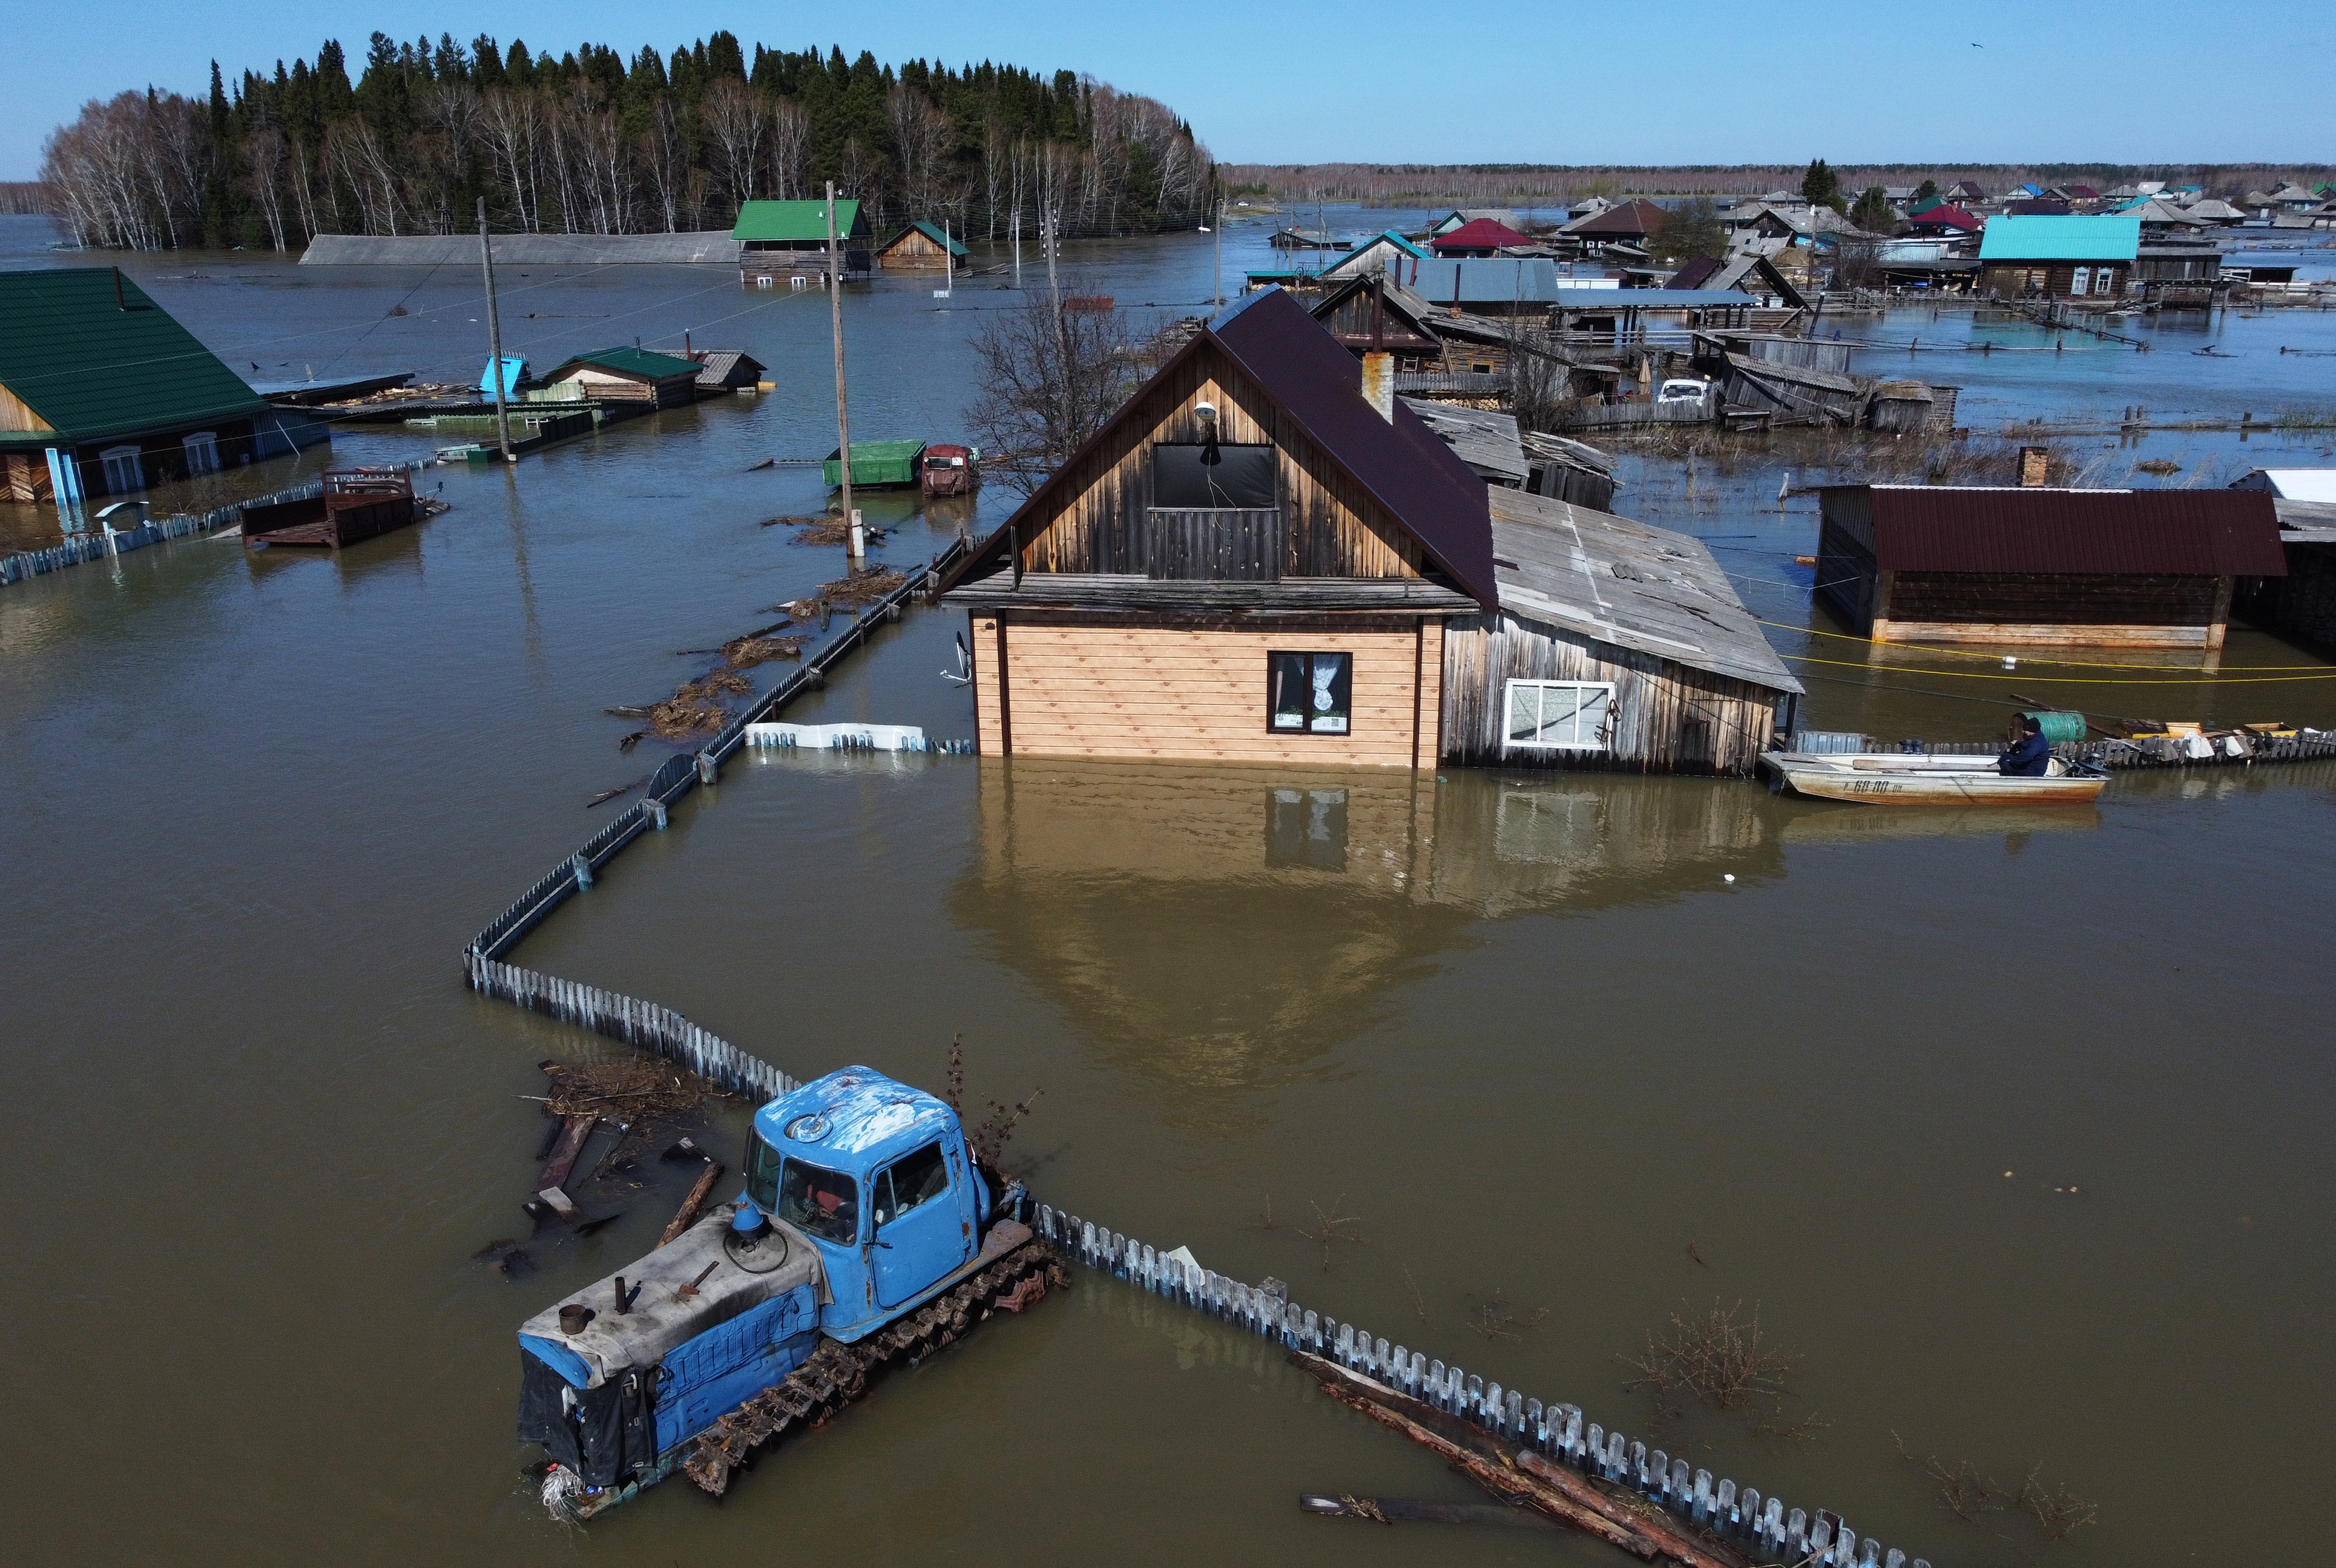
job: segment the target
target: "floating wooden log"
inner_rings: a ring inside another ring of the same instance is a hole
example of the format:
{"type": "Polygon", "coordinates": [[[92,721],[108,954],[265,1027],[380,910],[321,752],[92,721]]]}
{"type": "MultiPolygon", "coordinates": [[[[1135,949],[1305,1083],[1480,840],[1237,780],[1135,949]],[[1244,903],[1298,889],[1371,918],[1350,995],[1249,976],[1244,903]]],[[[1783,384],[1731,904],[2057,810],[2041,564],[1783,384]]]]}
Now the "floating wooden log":
{"type": "Polygon", "coordinates": [[[1523,1507],[1494,1503],[1450,1503],[1409,1499],[1341,1495],[1303,1495],[1299,1501],[1303,1511],[1324,1515],[1358,1518],[1386,1524],[1417,1522],[1510,1525],[1520,1524],[1541,1528],[1556,1528],[1557,1523],[1543,1514],[1523,1507]]]}
{"type": "Polygon", "coordinates": [[[1691,1568],[1747,1568],[1748,1559],[1730,1548],[1685,1534],[1666,1516],[1654,1515],[1637,1498],[1608,1490],[1526,1448],[1513,1457],[1488,1434],[1468,1422],[1324,1359],[1300,1351],[1292,1358],[1344,1401],[1439,1452],[1466,1456],[1453,1461],[1497,1495],[1517,1498],[1550,1515],[1573,1524],[1644,1558],[1659,1555],[1691,1568]]]}

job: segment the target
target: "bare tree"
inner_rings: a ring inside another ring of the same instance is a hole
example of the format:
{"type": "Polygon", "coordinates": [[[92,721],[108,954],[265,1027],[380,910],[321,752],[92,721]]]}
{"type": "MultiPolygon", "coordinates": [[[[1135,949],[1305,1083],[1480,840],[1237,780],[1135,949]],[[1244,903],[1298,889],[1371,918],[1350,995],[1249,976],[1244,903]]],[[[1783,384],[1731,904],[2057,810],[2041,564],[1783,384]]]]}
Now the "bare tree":
{"type": "Polygon", "coordinates": [[[902,182],[902,194],[912,216],[925,217],[934,205],[934,190],[939,166],[947,156],[949,130],[946,116],[921,91],[902,83],[891,89],[887,97],[887,115],[898,151],[902,182]]]}
{"type": "Polygon", "coordinates": [[[753,198],[761,147],[768,124],[767,100],[741,82],[727,77],[711,83],[705,93],[699,112],[717,189],[733,207],[753,198]]]}
{"type": "MultiPolygon", "coordinates": [[[[974,342],[979,366],[977,400],[966,414],[986,450],[996,455],[993,469],[1027,495],[1086,442],[1140,382],[1145,361],[1137,352],[1131,319],[1122,310],[1058,310],[1048,297],[1031,295],[1019,305],[988,314],[974,342]]],[[[1077,297],[1083,286],[1074,282],[1071,296],[1077,297]]]]}
{"type": "Polygon", "coordinates": [[[287,141],[279,127],[266,124],[248,136],[244,146],[248,187],[275,249],[280,252],[287,248],[283,198],[282,182],[287,158],[287,141]]]}
{"type": "Polygon", "coordinates": [[[774,195],[784,200],[809,196],[808,163],[811,131],[806,114],[793,103],[782,100],[773,102],[770,114],[770,160],[774,181],[774,195]]]}
{"type": "Polygon", "coordinates": [[[353,115],[328,127],[326,153],[356,200],[365,234],[395,236],[400,230],[400,173],[386,156],[378,140],[362,115],[353,115]]]}
{"type": "Polygon", "coordinates": [[[541,131],[541,110],[531,92],[494,89],[484,94],[482,109],[482,135],[497,178],[506,189],[513,218],[523,231],[539,229],[540,192],[536,182],[537,146],[541,131]]]}
{"type": "Polygon", "coordinates": [[[658,96],[649,123],[642,133],[639,150],[640,162],[647,176],[650,192],[666,232],[678,232],[680,216],[688,203],[692,171],[686,145],[670,96],[658,96]]]}

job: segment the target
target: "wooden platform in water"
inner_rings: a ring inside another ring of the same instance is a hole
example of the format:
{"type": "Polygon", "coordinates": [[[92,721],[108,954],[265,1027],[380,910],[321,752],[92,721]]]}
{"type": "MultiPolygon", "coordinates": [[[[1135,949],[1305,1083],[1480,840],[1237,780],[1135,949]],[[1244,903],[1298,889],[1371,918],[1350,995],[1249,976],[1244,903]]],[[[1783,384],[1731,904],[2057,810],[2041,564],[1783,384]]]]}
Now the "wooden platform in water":
{"type": "Polygon", "coordinates": [[[398,470],[357,469],[326,472],[321,495],[246,509],[242,522],[245,547],[291,546],[339,549],[404,528],[445,509],[444,504],[414,497],[407,474],[398,470]]]}

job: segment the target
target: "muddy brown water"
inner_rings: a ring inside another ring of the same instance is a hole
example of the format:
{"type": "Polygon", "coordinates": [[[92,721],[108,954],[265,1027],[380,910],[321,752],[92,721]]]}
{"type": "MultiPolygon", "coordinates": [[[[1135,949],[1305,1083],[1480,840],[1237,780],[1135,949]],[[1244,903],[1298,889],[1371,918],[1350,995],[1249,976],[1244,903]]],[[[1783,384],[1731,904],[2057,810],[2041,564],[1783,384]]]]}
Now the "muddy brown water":
{"type": "MultiPolygon", "coordinates": [[[[2331,1245],[2324,906],[2336,842],[2330,767],[2127,775],[2083,812],[1909,814],[1790,799],[1752,784],[1485,771],[1408,775],[764,755],[739,760],[515,953],[530,966],[657,999],[802,1076],[857,1060],[933,1086],[960,1031],[977,1098],[1046,1091],[1011,1150],[1044,1195],[1480,1371],[1947,1564],[2227,1562],[2325,1535],[2331,1245]],[[1738,1414],[1660,1412],[1618,1361],[1673,1312],[1755,1304],[1815,1438],[1781,1444],[1738,1414]],[[2099,1505],[2099,1522],[2051,1549],[2013,1512],[1959,1521],[1898,1446],[2015,1487],[2032,1470],[2099,1505]]],[[[654,767],[602,707],[658,697],[711,661],[675,655],[758,625],[841,565],[755,524],[820,500],[803,469],[744,470],[761,455],[822,451],[822,300],[750,301],[663,273],[546,286],[605,339],[740,316],[739,340],[784,369],[784,392],[658,417],[492,473],[444,469],[446,517],[332,558],[248,557],[233,543],[175,544],[0,590],[0,884],[8,891],[5,1235],[21,1347],[0,1447],[10,1556],[131,1563],[719,1561],[780,1551],[809,1560],[1612,1561],[1567,1536],[1303,1517],[1301,1490],[1468,1498],[1437,1463],[1325,1399],[1252,1341],[1090,1275],[1026,1318],[994,1324],[744,1476],[718,1506],[676,1484],[578,1533],[550,1524],[517,1474],[514,1325],[649,1246],[687,1178],[652,1165],[618,1223],[507,1281],[472,1254],[511,1237],[541,1133],[540,1058],[609,1048],[462,990],[455,956],[471,932],[602,820],[584,801],[654,767]]],[[[1747,601],[1786,627],[1806,627],[1807,503],[1773,512],[1776,461],[1698,478],[1636,463],[1626,509],[1747,547],[1747,601]]],[[[958,434],[964,321],[895,286],[863,303],[867,433],[958,434]]],[[[218,346],[371,324],[414,278],[336,279],[215,257],[233,282],[150,285],[218,346]]],[[[923,611],[886,631],[795,717],[880,719],[969,735],[947,615],[923,611]]],[[[1958,696],[1974,674],[1879,673],[1856,651],[1809,700],[1813,723],[1981,739],[2010,709],[1958,696]]],[[[2140,687],[2199,716],[2336,720],[2326,683],[2140,687]]],[[[870,499],[915,559],[1011,505],[1001,487],[960,516],[870,499]]],[[[1200,241],[1113,254],[1152,298],[1206,292],[1200,241]]],[[[2321,663],[2252,633],[2223,662],[2306,676],[2321,663]]],[[[341,455],[419,454],[428,437],[358,433],[341,455]]],[[[2062,690],[2121,712],[2136,687],[2062,690]]],[[[744,1133],[735,1105],[712,1117],[725,1152],[744,1133]]]]}

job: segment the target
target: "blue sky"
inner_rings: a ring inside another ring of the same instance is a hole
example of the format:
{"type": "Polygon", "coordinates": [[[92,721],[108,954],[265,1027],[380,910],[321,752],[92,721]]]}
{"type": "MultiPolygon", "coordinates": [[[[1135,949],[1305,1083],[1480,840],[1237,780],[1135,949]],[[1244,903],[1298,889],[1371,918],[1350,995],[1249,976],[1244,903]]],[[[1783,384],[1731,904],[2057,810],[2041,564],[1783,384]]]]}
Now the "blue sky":
{"type": "Polygon", "coordinates": [[[584,40],[666,49],[726,25],[748,44],[869,49],[886,61],[921,53],[1081,70],[1170,102],[1227,161],[1544,162],[1578,163],[2098,160],[2124,161],[2336,159],[2336,96],[2323,91],[2336,53],[2330,29],[2274,24],[2265,34],[2204,27],[2195,3],[2011,4],[1977,0],[1942,9],[1866,0],[1854,4],[1541,4],[1350,0],[1337,5],[1067,3],[1053,0],[949,5],[862,0],[807,28],[793,8],[570,0],[550,6],[499,0],[321,7],[268,0],[187,8],[122,0],[11,0],[11,81],[0,99],[0,179],[32,177],[45,134],[89,98],[150,84],[199,92],[213,56],[231,73],[338,38],[357,56],[369,33],[493,34],[560,51],[584,40]]]}

